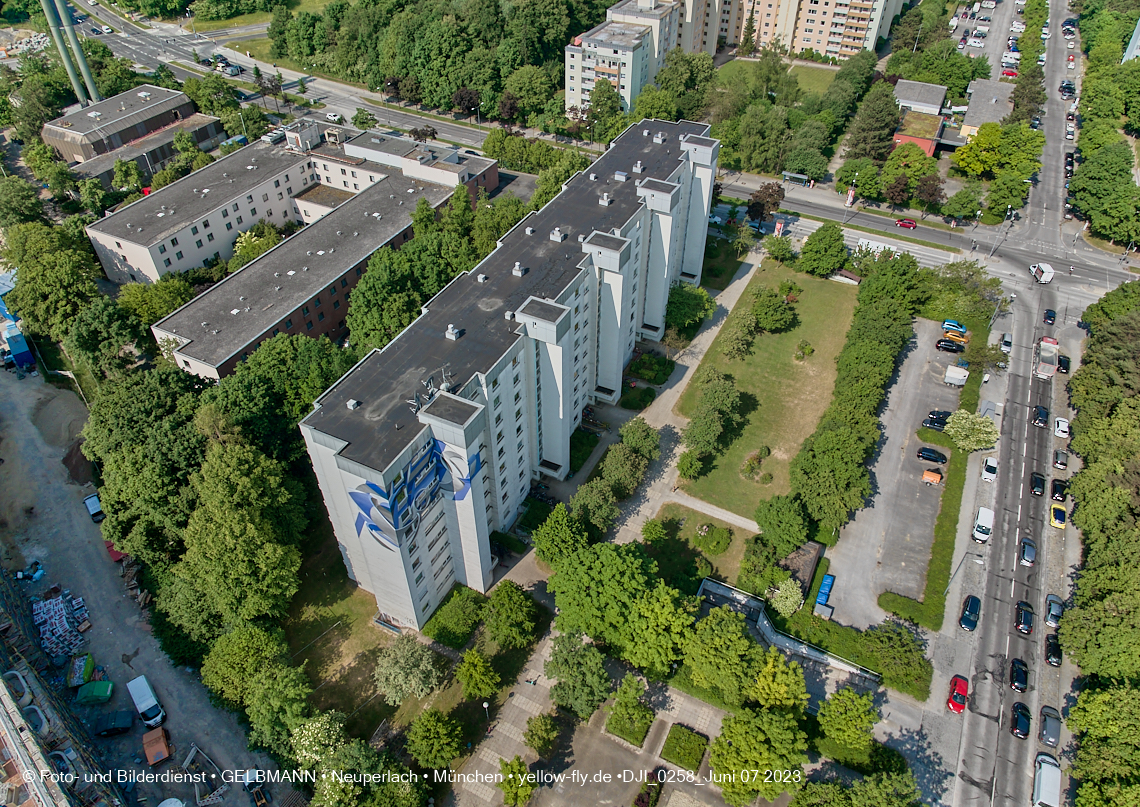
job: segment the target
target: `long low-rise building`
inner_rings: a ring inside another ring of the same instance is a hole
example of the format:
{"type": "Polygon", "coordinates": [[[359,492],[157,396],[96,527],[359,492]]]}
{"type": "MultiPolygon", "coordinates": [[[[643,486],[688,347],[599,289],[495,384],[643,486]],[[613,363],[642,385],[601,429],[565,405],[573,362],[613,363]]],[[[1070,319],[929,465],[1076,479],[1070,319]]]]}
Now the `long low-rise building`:
{"type": "MultiPolygon", "coordinates": [[[[313,185],[320,184],[354,194],[377,182],[392,166],[400,169],[408,178],[454,186],[462,181],[475,194],[480,186],[494,189],[498,183],[497,162],[445,146],[419,143],[405,137],[366,131],[342,146],[323,142],[317,124],[307,119],[287,126],[285,144],[277,145],[259,141],[232,153],[88,226],[87,232],[107,277],[116,282],[156,282],[163,274],[182,271],[232,257],[235,239],[262,219],[280,227],[287,222],[310,223],[316,218],[296,201],[313,185]]],[[[338,141],[345,130],[335,130],[338,141]]]]}
{"type": "Polygon", "coordinates": [[[411,179],[401,172],[366,162],[357,166],[377,179],[356,195],[329,185],[313,185],[295,200],[305,216],[316,215],[316,220],[151,327],[157,342],[177,344],[172,353],[177,366],[203,377],[217,379],[227,375],[263,341],[280,333],[328,336],[336,341],[347,335],[345,320],[349,294],[356,285],[374,252],[384,246],[399,247],[412,237],[411,214],[422,196],[436,209],[449,200],[455,188],[411,179]]]}
{"type": "Polygon", "coordinates": [[[421,627],[456,581],[484,592],[492,584],[491,532],[512,524],[533,480],[546,476],[563,480],[569,472],[570,438],[585,404],[619,399],[624,369],[639,338],[658,339],[663,335],[666,300],[674,283],[699,283],[719,147],[706,124],[646,120],[626,130],[594,164],[568,181],[555,199],[520,222],[476,268],[458,277],[423,307],[421,316],[388,345],[369,354],[319,398],[301,428],[349,575],[376,598],[382,621],[395,626],[421,627]]]}
{"type": "Polygon", "coordinates": [[[175,136],[182,131],[190,134],[199,148],[205,151],[212,150],[227,137],[218,118],[197,113],[110,152],[99,155],[73,166],[72,171],[80,179],[98,178],[106,189],[111,189],[113,185],[114,168],[117,160],[136,163],[145,185],[156,172],[161,170],[179,154],[174,146],[175,136]]]}

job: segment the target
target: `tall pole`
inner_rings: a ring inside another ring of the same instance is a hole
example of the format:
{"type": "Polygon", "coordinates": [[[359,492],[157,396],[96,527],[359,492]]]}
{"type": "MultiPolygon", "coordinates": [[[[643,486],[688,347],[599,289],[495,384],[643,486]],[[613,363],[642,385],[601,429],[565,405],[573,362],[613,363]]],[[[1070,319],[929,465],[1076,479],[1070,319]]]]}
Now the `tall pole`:
{"type": "Polygon", "coordinates": [[[63,63],[75,93],[81,105],[85,107],[88,103],[88,98],[74,66],[69,52],[64,42],[57,18],[49,0],[40,0],[41,5],[61,59],[63,63]]]}
{"type": "Polygon", "coordinates": [[[54,0],[68,41],[74,51],[75,59],[82,74],[89,93],[93,101],[98,102],[103,99],[96,86],[78,39],[73,28],[69,9],[65,0],[54,0]]]}

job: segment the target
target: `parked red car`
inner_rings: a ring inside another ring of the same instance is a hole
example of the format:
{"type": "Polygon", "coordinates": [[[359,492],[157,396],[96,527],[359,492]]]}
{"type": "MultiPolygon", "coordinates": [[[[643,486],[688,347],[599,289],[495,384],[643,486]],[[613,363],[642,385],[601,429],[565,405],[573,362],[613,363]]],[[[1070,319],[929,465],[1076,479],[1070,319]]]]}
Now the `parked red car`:
{"type": "Polygon", "coordinates": [[[895,225],[902,228],[909,229],[915,229],[918,225],[913,219],[902,219],[896,220],[895,225]]]}
{"type": "Polygon", "coordinates": [[[949,710],[954,713],[959,714],[963,712],[967,703],[968,691],[968,684],[967,679],[960,675],[956,675],[951,679],[950,686],[950,690],[947,705],[949,710]]]}
{"type": "Polygon", "coordinates": [[[1004,77],[1011,77],[1015,78],[1018,77],[1018,72],[1014,70],[1010,69],[1004,69],[1001,74],[1004,77]]]}

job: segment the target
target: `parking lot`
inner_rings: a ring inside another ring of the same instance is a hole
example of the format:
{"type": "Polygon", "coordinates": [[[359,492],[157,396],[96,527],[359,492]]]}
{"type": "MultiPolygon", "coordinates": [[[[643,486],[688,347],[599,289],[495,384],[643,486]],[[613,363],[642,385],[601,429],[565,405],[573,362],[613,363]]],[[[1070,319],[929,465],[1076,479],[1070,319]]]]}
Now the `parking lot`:
{"type": "Polygon", "coordinates": [[[916,459],[915,452],[922,446],[915,433],[930,410],[956,410],[959,389],[943,384],[945,368],[954,361],[953,355],[936,351],[935,342],[942,334],[939,322],[916,320],[916,337],[904,352],[904,360],[887,394],[881,417],[884,430],[877,454],[871,461],[872,501],[842,529],[838,546],[827,551],[836,581],[829,603],[834,607],[835,621],[861,629],[880,622],[887,615],[877,605],[878,595],[886,589],[916,599],[922,599],[933,536],[933,526],[940,507],[941,488],[922,483],[922,471],[940,466],[916,459]]]}

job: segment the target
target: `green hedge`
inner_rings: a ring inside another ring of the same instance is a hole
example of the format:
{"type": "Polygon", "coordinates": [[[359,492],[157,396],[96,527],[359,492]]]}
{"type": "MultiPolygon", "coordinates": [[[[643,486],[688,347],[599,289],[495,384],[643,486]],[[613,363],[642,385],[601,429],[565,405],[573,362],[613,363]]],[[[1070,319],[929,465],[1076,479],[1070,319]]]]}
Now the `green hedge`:
{"type": "Polygon", "coordinates": [[[650,405],[656,399],[656,393],[654,389],[647,387],[639,387],[641,388],[631,389],[622,395],[619,401],[620,408],[635,411],[641,411],[650,405]]]}
{"type": "Polygon", "coordinates": [[[658,385],[665,384],[675,367],[675,361],[666,358],[643,355],[630,364],[628,370],[629,374],[652,384],[658,385]]]}
{"type": "Polygon", "coordinates": [[[424,627],[422,633],[440,643],[454,649],[462,649],[470,639],[481,619],[487,598],[474,590],[457,583],[424,627]]]}
{"type": "Polygon", "coordinates": [[[674,724],[671,728],[661,753],[661,757],[667,761],[693,772],[697,771],[703,759],[705,751],[708,745],[708,738],[679,724],[674,724]]]}
{"type": "Polygon", "coordinates": [[[646,736],[655,718],[654,712],[648,706],[638,711],[637,720],[625,720],[614,713],[608,718],[605,727],[606,731],[622,739],[639,748],[643,745],[646,736]]]}
{"type": "Polygon", "coordinates": [[[575,474],[585,465],[600,439],[596,434],[577,428],[572,434],[570,440],[570,473],[575,474]]]}

